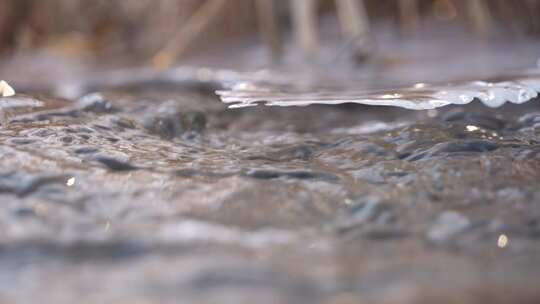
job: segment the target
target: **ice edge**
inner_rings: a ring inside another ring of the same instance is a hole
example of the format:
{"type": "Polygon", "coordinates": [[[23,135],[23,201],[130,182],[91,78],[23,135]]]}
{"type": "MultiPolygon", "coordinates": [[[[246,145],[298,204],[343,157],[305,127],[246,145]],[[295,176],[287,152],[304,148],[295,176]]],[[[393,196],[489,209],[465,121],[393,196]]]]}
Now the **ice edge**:
{"type": "Polygon", "coordinates": [[[540,92],[540,70],[526,70],[504,81],[493,82],[485,81],[476,81],[454,84],[441,85],[417,84],[413,86],[380,92],[356,92],[348,88],[338,91],[316,92],[300,91],[288,92],[278,85],[260,85],[256,83],[244,82],[233,83],[229,89],[217,90],[216,93],[224,103],[230,104],[228,108],[238,108],[254,106],[261,104],[269,106],[305,106],[315,104],[321,104],[334,105],[348,103],[383,106],[394,106],[414,110],[428,110],[454,104],[467,104],[477,99],[487,106],[495,108],[501,106],[507,102],[519,104],[529,101],[537,97],[540,92]]]}

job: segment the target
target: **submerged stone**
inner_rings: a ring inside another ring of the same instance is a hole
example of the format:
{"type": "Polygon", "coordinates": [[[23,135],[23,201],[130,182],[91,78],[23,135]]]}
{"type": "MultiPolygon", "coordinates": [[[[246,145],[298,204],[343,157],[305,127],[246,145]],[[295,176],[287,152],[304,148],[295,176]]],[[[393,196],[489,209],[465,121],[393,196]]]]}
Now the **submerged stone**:
{"type": "Polygon", "coordinates": [[[82,97],[77,101],[78,107],[84,111],[88,112],[92,112],[97,114],[101,114],[110,113],[116,111],[111,102],[106,99],[102,94],[98,93],[92,93],[82,97]]]}
{"type": "Polygon", "coordinates": [[[109,169],[113,171],[128,171],[137,170],[138,168],[128,162],[105,156],[99,156],[95,158],[96,161],[102,164],[109,169]]]}
{"type": "Polygon", "coordinates": [[[5,193],[10,193],[22,197],[29,195],[44,187],[56,184],[64,184],[68,178],[64,175],[47,175],[29,174],[21,172],[9,172],[7,173],[0,173],[0,194],[5,193]]]}
{"type": "Polygon", "coordinates": [[[421,150],[405,158],[410,161],[415,161],[427,158],[431,158],[439,155],[446,154],[477,152],[475,153],[489,152],[493,151],[499,148],[498,144],[492,141],[484,140],[456,140],[458,141],[446,142],[437,144],[430,148],[426,150],[421,150]]]}
{"type": "Polygon", "coordinates": [[[283,170],[252,169],[254,170],[248,170],[245,174],[246,176],[258,179],[269,179],[286,178],[304,180],[309,180],[313,179],[329,181],[330,182],[334,182],[339,180],[339,177],[329,173],[325,172],[308,171],[300,170],[291,170],[289,171],[283,170]]]}
{"type": "Polygon", "coordinates": [[[142,125],[151,133],[166,139],[181,138],[188,133],[199,134],[205,130],[207,121],[206,122],[206,117],[203,113],[197,112],[175,112],[167,114],[160,114],[146,118],[142,125]]]}

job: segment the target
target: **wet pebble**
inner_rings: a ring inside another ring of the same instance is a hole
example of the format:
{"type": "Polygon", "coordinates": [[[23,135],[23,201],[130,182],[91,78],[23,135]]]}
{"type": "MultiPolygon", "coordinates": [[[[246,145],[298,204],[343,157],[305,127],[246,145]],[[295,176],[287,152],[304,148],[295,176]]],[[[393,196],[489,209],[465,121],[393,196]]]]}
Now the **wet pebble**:
{"type": "Polygon", "coordinates": [[[128,171],[137,170],[138,168],[128,162],[105,156],[99,156],[93,159],[106,167],[110,170],[115,171],[128,171]]]}
{"type": "Polygon", "coordinates": [[[427,233],[427,239],[432,242],[437,243],[441,243],[449,241],[459,234],[465,231],[471,227],[471,221],[465,216],[460,213],[453,211],[445,211],[440,214],[432,225],[429,229],[427,233]]]}
{"type": "Polygon", "coordinates": [[[99,149],[92,147],[81,147],[76,149],[73,151],[77,154],[91,154],[99,152],[99,149]]]}
{"type": "Polygon", "coordinates": [[[199,112],[191,112],[185,113],[179,112],[175,112],[171,114],[161,114],[147,118],[143,122],[144,127],[151,133],[166,139],[181,138],[186,136],[199,134],[205,130],[207,121],[204,114],[199,112]]]}
{"type": "Polygon", "coordinates": [[[540,112],[534,112],[532,113],[528,113],[524,115],[518,119],[518,122],[521,127],[533,127],[540,126],[540,112]]]}
{"type": "Polygon", "coordinates": [[[136,123],[132,120],[127,118],[119,117],[113,117],[111,121],[113,124],[121,128],[128,129],[135,129],[136,127],[136,123]]]}
{"type": "Polygon", "coordinates": [[[426,150],[422,150],[412,154],[406,158],[406,160],[413,161],[422,160],[420,159],[430,158],[444,154],[464,153],[471,152],[481,153],[484,152],[490,152],[496,150],[499,146],[494,142],[486,140],[455,140],[457,141],[446,142],[440,143],[426,150]]]}
{"type": "Polygon", "coordinates": [[[501,189],[496,192],[497,196],[506,201],[514,203],[515,202],[523,201],[526,197],[526,193],[523,191],[519,189],[515,188],[504,188],[502,189],[501,189]]]}
{"type": "Polygon", "coordinates": [[[184,131],[181,126],[180,121],[180,117],[176,114],[171,114],[166,116],[160,116],[152,117],[143,122],[146,129],[151,133],[159,136],[163,138],[170,139],[181,136],[184,131]]]}
{"type": "Polygon", "coordinates": [[[354,178],[356,180],[360,180],[376,185],[380,184],[384,184],[386,183],[386,179],[384,175],[384,169],[381,168],[377,166],[370,166],[372,167],[361,168],[363,169],[354,170],[349,172],[354,178]]]}
{"type": "Polygon", "coordinates": [[[105,139],[112,143],[116,143],[120,141],[120,139],[119,138],[111,137],[106,137],[105,139]]]}
{"type": "Polygon", "coordinates": [[[435,146],[432,151],[434,154],[441,153],[471,152],[487,152],[496,150],[499,146],[495,143],[490,141],[484,140],[464,140],[462,141],[457,141],[446,143],[442,143],[435,146]]]}
{"type": "Polygon", "coordinates": [[[333,225],[339,234],[346,233],[357,228],[369,223],[373,226],[384,227],[394,219],[394,214],[388,205],[380,203],[380,198],[369,196],[359,201],[350,203],[351,207],[347,209],[344,213],[338,216],[333,225]]]}
{"type": "Polygon", "coordinates": [[[94,124],[91,126],[95,129],[108,131],[112,131],[112,128],[109,127],[101,124],[94,124]]]}
{"type": "Polygon", "coordinates": [[[56,133],[52,130],[50,129],[40,128],[30,133],[29,132],[29,136],[34,137],[38,137],[42,138],[50,136],[56,133]]]}
{"type": "Polygon", "coordinates": [[[432,141],[428,140],[411,140],[398,145],[395,150],[397,158],[401,159],[405,159],[409,157],[415,153],[424,149],[434,146],[436,143],[432,141]]]}
{"type": "Polygon", "coordinates": [[[74,138],[71,136],[65,136],[60,139],[63,143],[64,143],[68,144],[74,141],[74,138]]]}
{"type": "Polygon", "coordinates": [[[111,241],[82,241],[65,243],[51,242],[44,242],[36,239],[34,242],[24,242],[12,244],[3,248],[3,256],[17,255],[25,258],[32,257],[42,259],[52,259],[52,258],[71,261],[71,262],[116,260],[139,256],[148,252],[149,250],[145,245],[140,243],[121,240],[111,241]]]}
{"type": "Polygon", "coordinates": [[[13,138],[8,140],[9,143],[15,145],[25,145],[32,144],[32,143],[36,142],[36,140],[28,138],[13,138]]]}
{"type": "Polygon", "coordinates": [[[297,159],[306,161],[311,159],[315,154],[314,148],[307,145],[303,145],[291,148],[278,152],[284,156],[280,158],[283,159],[297,159]]]}
{"type": "Polygon", "coordinates": [[[174,172],[174,175],[179,177],[188,178],[196,177],[217,178],[224,178],[233,176],[237,174],[237,172],[230,172],[226,171],[220,172],[207,171],[196,169],[181,169],[174,172]]]}
{"type": "Polygon", "coordinates": [[[81,126],[77,126],[79,127],[75,127],[73,130],[74,133],[94,133],[94,130],[90,128],[81,126]]]}
{"type": "Polygon", "coordinates": [[[409,233],[406,230],[395,227],[376,226],[368,228],[364,231],[363,236],[368,239],[373,240],[379,240],[379,241],[399,239],[408,236],[409,233]]]}
{"type": "Polygon", "coordinates": [[[110,113],[117,111],[116,107],[113,107],[112,103],[105,98],[102,94],[98,93],[91,93],[80,98],[77,102],[77,106],[83,111],[88,112],[92,112],[97,114],[101,114],[110,113]]]}
{"type": "Polygon", "coordinates": [[[296,160],[308,161],[312,159],[315,155],[315,148],[309,145],[301,145],[292,147],[266,153],[262,155],[258,155],[246,157],[247,160],[267,160],[271,161],[280,162],[296,160]]]}
{"type": "Polygon", "coordinates": [[[244,174],[248,177],[259,179],[271,179],[284,178],[304,180],[322,180],[330,182],[336,182],[340,178],[332,174],[326,172],[322,172],[302,170],[293,170],[289,171],[281,170],[259,169],[252,169],[254,170],[249,170],[244,174]]]}
{"type": "Polygon", "coordinates": [[[359,144],[354,146],[355,150],[356,150],[364,154],[367,154],[375,156],[384,156],[388,154],[388,151],[382,147],[376,144],[368,142],[362,142],[359,144]]]}
{"type": "Polygon", "coordinates": [[[529,231],[529,234],[531,237],[540,238],[540,217],[536,217],[538,218],[533,218],[528,220],[526,223],[526,227],[529,231]]]}
{"type": "Polygon", "coordinates": [[[39,175],[27,174],[19,172],[10,172],[6,173],[0,173],[0,193],[10,193],[19,196],[25,196],[35,192],[40,189],[47,186],[57,184],[65,184],[67,177],[64,175],[39,175]]]}
{"type": "Polygon", "coordinates": [[[81,113],[80,111],[75,109],[76,110],[71,110],[57,111],[44,113],[34,114],[33,119],[29,119],[28,123],[34,120],[39,121],[54,121],[56,117],[57,118],[77,118],[81,117],[81,113]]]}
{"type": "Polygon", "coordinates": [[[441,120],[447,122],[459,122],[478,126],[486,129],[495,130],[500,130],[504,128],[508,123],[497,117],[490,115],[485,115],[473,112],[468,111],[462,108],[459,108],[449,111],[441,116],[441,120]]]}
{"type": "Polygon", "coordinates": [[[181,122],[184,129],[188,131],[199,133],[203,132],[206,128],[207,123],[207,119],[203,112],[190,111],[192,112],[187,112],[182,115],[182,117],[181,122]]]}
{"type": "Polygon", "coordinates": [[[31,217],[36,215],[34,210],[31,208],[26,208],[22,207],[24,208],[18,208],[12,212],[17,217],[22,218],[31,217]]]}

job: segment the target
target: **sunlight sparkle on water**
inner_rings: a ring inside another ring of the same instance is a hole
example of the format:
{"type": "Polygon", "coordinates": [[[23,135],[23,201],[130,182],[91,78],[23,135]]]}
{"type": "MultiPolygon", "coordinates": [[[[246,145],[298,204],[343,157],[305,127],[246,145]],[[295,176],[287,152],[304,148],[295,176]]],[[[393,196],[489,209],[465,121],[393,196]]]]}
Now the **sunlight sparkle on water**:
{"type": "Polygon", "coordinates": [[[75,177],[73,177],[69,178],[66,182],[66,186],[71,187],[74,185],[76,180],[75,177]]]}
{"type": "Polygon", "coordinates": [[[478,131],[480,128],[476,126],[472,125],[468,125],[467,127],[466,125],[466,129],[469,133],[470,132],[478,131]]]}
{"type": "Polygon", "coordinates": [[[503,248],[507,247],[509,240],[509,239],[505,234],[501,234],[498,239],[497,244],[497,245],[499,248],[503,248]]]}

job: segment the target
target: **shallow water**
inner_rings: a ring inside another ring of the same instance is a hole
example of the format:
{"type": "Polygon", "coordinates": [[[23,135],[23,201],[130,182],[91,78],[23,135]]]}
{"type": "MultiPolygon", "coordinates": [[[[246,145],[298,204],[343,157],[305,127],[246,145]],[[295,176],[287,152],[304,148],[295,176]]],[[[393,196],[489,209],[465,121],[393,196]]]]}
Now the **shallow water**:
{"type": "Polygon", "coordinates": [[[249,303],[256,299],[260,303],[539,303],[537,283],[540,271],[540,108],[538,102],[538,71],[526,69],[538,58],[536,43],[512,45],[505,41],[491,45],[442,33],[432,36],[419,35],[405,40],[382,36],[381,57],[360,68],[350,69],[350,63],[327,63],[307,72],[292,55],[279,70],[235,69],[257,57],[249,52],[233,52],[227,66],[183,67],[161,72],[144,68],[106,72],[102,66],[92,73],[72,63],[32,57],[2,65],[0,78],[10,80],[17,91],[29,94],[0,100],[5,122],[0,129],[0,302],[83,303],[249,303]],[[221,89],[224,100],[251,105],[263,100],[278,105],[314,104],[307,107],[255,107],[228,109],[213,92],[221,89]],[[356,104],[320,105],[359,101],[400,107],[383,107],[356,104]],[[431,110],[409,111],[401,107],[431,110]],[[33,75],[20,70],[35,69],[33,75]]]}
{"type": "Polygon", "coordinates": [[[424,303],[478,302],[489,299],[535,303],[539,298],[536,286],[540,253],[540,194],[536,181],[540,180],[540,109],[537,102],[491,109],[477,104],[422,111],[350,105],[297,108],[253,108],[229,110],[212,95],[193,91],[167,90],[149,85],[134,91],[115,90],[87,96],[77,102],[50,109],[36,109],[11,115],[9,125],[0,128],[0,296],[7,302],[35,300],[37,294],[43,303],[100,302],[165,302],[236,303],[257,298],[260,303],[424,303]]]}

